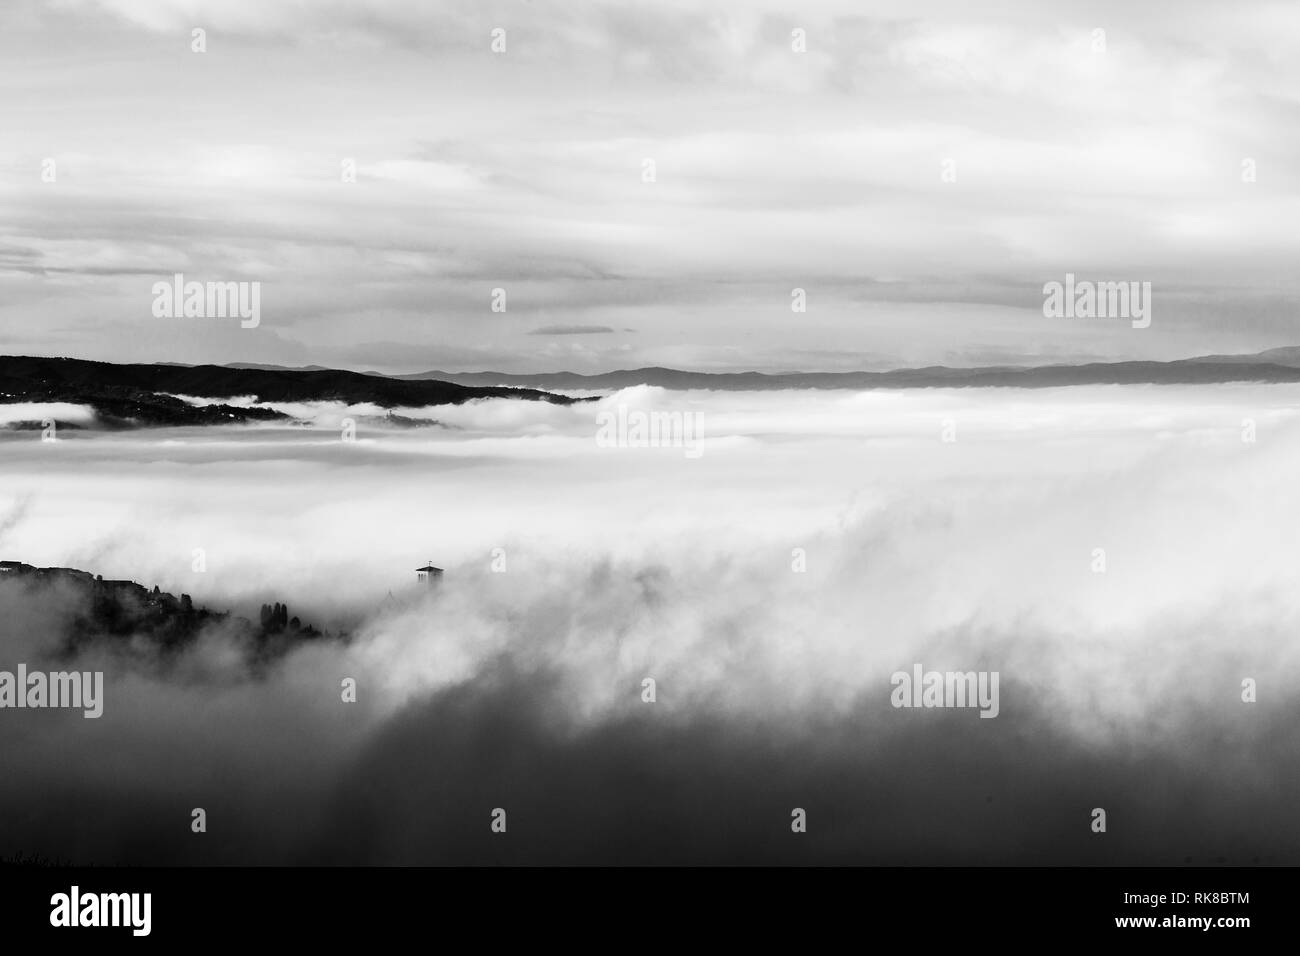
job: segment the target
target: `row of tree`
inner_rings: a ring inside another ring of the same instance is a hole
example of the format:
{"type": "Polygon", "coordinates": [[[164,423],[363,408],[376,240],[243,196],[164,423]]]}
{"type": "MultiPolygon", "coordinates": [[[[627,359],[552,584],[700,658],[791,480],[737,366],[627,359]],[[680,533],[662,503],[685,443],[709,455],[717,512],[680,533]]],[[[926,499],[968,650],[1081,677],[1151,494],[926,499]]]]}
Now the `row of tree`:
{"type": "Polygon", "coordinates": [[[296,630],[300,629],[300,620],[296,617],[289,619],[287,605],[277,602],[272,605],[262,604],[260,611],[260,619],[262,630],[267,633],[279,632],[289,628],[296,630]]]}

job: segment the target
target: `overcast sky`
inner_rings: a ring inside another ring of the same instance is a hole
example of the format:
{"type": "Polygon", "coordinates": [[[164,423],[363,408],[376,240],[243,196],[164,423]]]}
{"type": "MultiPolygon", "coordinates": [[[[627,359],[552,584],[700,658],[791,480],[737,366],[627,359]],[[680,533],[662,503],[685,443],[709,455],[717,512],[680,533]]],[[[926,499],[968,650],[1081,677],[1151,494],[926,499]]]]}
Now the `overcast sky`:
{"type": "Polygon", "coordinates": [[[1295,344],[1300,204],[1300,4],[1002,2],[980,14],[963,2],[625,3],[224,0],[6,0],[0,25],[0,352],[142,361],[309,363],[378,370],[598,371],[655,364],[696,369],[832,369],[1111,358],[1167,358],[1295,344]],[[1152,326],[1134,330],[1126,320],[1044,319],[1042,284],[1065,276],[1153,283],[1152,326]],[[261,326],[245,330],[237,320],[154,318],[152,283],[179,271],[192,280],[261,282],[261,326]],[[793,288],[806,289],[807,312],[791,312],[793,288]],[[192,29],[206,29],[206,53],[192,52],[192,29]],[[506,289],[506,312],[491,311],[492,289],[506,289]],[[806,30],[806,53],[792,50],[792,30],[806,30]],[[492,52],[493,29],[505,29],[505,53],[492,52]],[[345,159],[356,161],[356,183],[341,181],[345,159]],[[1254,161],[1255,182],[1243,182],[1243,160],[1254,161]]]}

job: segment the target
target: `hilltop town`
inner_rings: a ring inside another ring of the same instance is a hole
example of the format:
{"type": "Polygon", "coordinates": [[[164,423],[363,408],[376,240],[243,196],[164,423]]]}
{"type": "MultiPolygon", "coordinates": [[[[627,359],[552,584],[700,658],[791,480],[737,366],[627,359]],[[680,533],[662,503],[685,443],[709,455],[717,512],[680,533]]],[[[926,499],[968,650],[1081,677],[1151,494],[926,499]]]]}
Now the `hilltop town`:
{"type": "Polygon", "coordinates": [[[0,561],[0,585],[11,583],[38,589],[62,589],[74,602],[79,596],[82,612],[74,617],[66,637],[67,651],[85,643],[106,638],[142,638],[162,649],[175,649],[190,644],[206,627],[222,625],[249,642],[250,650],[257,656],[275,655],[300,640],[316,639],[329,636],[289,615],[288,606],[278,603],[262,606],[258,622],[201,607],[195,607],[189,594],[175,595],[128,580],[108,580],[82,570],[58,567],[39,567],[16,561],[0,561]]]}

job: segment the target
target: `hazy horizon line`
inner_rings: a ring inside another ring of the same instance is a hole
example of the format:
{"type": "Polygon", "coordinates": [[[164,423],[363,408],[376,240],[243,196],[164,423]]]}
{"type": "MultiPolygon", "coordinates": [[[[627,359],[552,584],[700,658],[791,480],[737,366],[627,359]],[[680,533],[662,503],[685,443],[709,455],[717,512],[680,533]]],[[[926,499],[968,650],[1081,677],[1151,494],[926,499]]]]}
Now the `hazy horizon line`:
{"type": "MultiPolygon", "coordinates": [[[[419,368],[409,371],[382,372],[376,369],[314,364],[295,366],[248,361],[190,363],[175,361],[118,362],[69,354],[0,354],[0,360],[30,358],[71,360],[118,366],[131,365],[172,366],[190,368],[210,367],[235,369],[244,368],[293,372],[337,371],[388,378],[400,378],[404,376],[442,374],[457,376],[492,374],[510,378],[564,375],[590,379],[611,375],[643,371],[662,371],[708,376],[754,375],[768,377],[799,375],[825,375],[844,376],[944,369],[969,371],[1012,368],[1063,368],[1099,365],[1165,365],[1216,358],[1237,359],[1259,357],[1288,349],[1300,349],[1299,343],[1255,351],[1196,353],[1173,359],[1101,358],[1058,361],[1032,361],[961,365],[957,364],[901,365],[884,368],[828,369],[791,368],[777,370],[748,367],[712,368],[707,369],[664,365],[619,366],[598,372],[580,372],[565,368],[519,372],[507,372],[492,368],[461,369],[419,368]]],[[[1260,364],[1276,364],[1262,358],[1260,364]]]]}

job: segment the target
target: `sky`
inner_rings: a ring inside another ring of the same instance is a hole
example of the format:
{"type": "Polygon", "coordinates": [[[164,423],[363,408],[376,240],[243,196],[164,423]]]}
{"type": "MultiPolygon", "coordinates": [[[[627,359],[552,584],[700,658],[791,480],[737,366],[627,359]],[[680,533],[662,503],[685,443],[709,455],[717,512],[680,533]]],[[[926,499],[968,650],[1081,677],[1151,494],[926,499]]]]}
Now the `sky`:
{"type": "Polygon", "coordinates": [[[599,371],[657,365],[699,370],[833,370],[1181,357],[1294,345],[1300,200],[1300,5],[1268,2],[1006,2],[979,12],[960,2],[613,3],[224,0],[9,0],[0,18],[0,352],[123,361],[254,362],[385,371],[599,371]],[[1065,277],[1152,283],[1152,323],[1043,316],[1043,285],[1065,277]],[[260,282],[261,322],[154,316],[152,284],[178,273],[195,282],[260,282]],[[792,311],[792,289],[804,289],[807,311],[792,311]]]}

